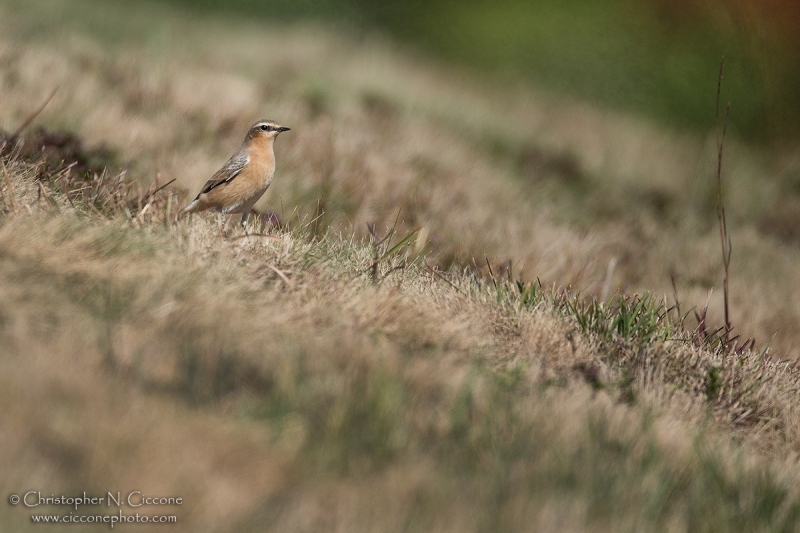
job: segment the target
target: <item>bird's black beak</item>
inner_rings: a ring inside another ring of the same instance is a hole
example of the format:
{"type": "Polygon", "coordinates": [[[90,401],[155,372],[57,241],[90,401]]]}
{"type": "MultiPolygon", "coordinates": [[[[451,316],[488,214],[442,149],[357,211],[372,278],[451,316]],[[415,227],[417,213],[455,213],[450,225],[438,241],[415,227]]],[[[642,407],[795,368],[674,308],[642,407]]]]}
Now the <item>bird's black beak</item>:
{"type": "Polygon", "coordinates": [[[279,133],[282,132],[286,131],[290,131],[290,128],[286,127],[280,127],[276,129],[279,133]]]}

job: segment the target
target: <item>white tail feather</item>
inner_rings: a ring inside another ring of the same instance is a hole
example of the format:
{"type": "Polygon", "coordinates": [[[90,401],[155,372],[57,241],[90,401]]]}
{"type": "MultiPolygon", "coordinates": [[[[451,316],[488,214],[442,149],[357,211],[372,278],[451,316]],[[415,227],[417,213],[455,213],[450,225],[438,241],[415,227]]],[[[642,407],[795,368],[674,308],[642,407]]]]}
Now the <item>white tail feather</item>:
{"type": "Polygon", "coordinates": [[[183,209],[180,211],[179,216],[196,212],[198,207],[199,201],[195,199],[183,209]]]}

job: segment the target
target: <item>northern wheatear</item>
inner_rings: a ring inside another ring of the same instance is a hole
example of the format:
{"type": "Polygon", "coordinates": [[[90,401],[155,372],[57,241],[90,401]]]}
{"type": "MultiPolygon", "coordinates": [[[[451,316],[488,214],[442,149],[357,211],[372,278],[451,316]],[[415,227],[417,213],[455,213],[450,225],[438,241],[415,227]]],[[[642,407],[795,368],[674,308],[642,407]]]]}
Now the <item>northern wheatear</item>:
{"type": "Polygon", "coordinates": [[[268,188],[273,178],[275,169],[274,142],[279,133],[290,130],[271,120],[260,120],[252,125],[240,147],[226,163],[208,180],[194,200],[181,211],[181,215],[212,209],[219,211],[221,228],[224,230],[225,215],[241,213],[243,218],[241,222],[246,234],[246,223],[251,209],[268,188]]]}

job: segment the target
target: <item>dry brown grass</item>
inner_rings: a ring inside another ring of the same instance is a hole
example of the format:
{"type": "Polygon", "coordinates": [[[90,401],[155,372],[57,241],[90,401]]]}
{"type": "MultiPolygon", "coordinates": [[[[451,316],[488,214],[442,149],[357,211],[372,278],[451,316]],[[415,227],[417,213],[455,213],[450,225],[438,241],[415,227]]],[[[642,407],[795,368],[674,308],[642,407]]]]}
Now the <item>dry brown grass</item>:
{"type": "MultiPolygon", "coordinates": [[[[734,244],[730,289],[734,331],[772,344],[772,359],[758,352],[728,353],[692,342],[691,332],[656,322],[661,341],[582,328],[576,290],[587,295],[644,289],[671,295],[670,274],[675,274],[684,312],[721,284],[711,144],[580,106],[553,102],[521,88],[491,87],[371,41],[367,47],[319,29],[262,29],[242,22],[187,18],[155,6],[140,11],[92,2],[61,3],[45,1],[0,4],[0,128],[11,131],[58,86],[59,93],[36,121],[77,131],[91,145],[110,145],[144,189],[157,176],[194,190],[227,157],[254,116],[271,115],[293,128],[277,145],[278,175],[261,208],[275,211],[285,227],[268,229],[272,238],[219,240],[211,216],[173,223],[177,193],[164,191],[142,203],[136,190],[117,195],[113,172],[72,197],[80,182],[7,155],[0,232],[0,445],[3,494],[35,488],[55,492],[134,490],[185,496],[179,526],[187,531],[296,530],[610,531],[791,530],[798,519],[797,371],[778,361],[799,355],[800,284],[797,246],[766,234],[761,220],[791,187],[793,155],[766,158],[744,146],[726,145],[729,222],[734,244]],[[384,235],[401,212],[393,243],[420,226],[409,247],[379,266],[378,284],[372,283],[368,223],[384,235]],[[510,259],[513,278],[544,281],[545,292],[526,305],[503,265],[510,259]],[[450,272],[434,273],[418,254],[450,272]],[[407,267],[388,272],[408,250],[407,267]]],[[[0,521],[17,530],[29,523],[26,511],[5,506],[0,521]]],[[[711,300],[709,324],[722,323],[719,289],[711,300]]]]}
{"type": "MultiPolygon", "coordinates": [[[[33,168],[11,160],[15,197],[32,208],[5,217],[0,233],[3,368],[4,492],[39,486],[56,493],[102,493],[110,487],[145,487],[149,494],[180,494],[188,504],[176,511],[185,530],[462,530],[525,529],[531,525],[558,530],[650,528],[667,519],[673,531],[731,525],[742,512],[749,530],[794,522],[796,494],[789,489],[800,472],[786,456],[796,450],[796,374],[747,353],[741,360],[676,341],[643,345],[614,336],[610,343],[580,331],[573,316],[559,317],[560,295],[527,304],[472,275],[448,275],[449,284],[417,262],[394,272],[382,264],[380,285],[370,282],[371,246],[328,235],[320,241],[301,228],[247,241],[220,241],[214,221],[197,219],[167,228],[156,218],[147,224],[119,209],[111,221],[90,213],[79,216],[61,201],[61,215],[36,198],[33,168]],[[745,444],[743,451],[727,443],[730,434],[745,444]]],[[[3,520],[16,530],[26,525],[29,513],[9,506],[3,520]]]]}
{"type": "MultiPolygon", "coordinates": [[[[671,294],[670,274],[675,274],[685,306],[704,304],[709,288],[717,287],[710,305],[714,320],[721,323],[721,266],[715,245],[714,141],[666,133],[644,123],[496,84],[489,87],[416,58],[402,57],[382,42],[361,45],[316,29],[263,29],[243,23],[190,18],[179,24],[169,11],[154,7],[136,14],[119,7],[91,7],[94,14],[79,22],[59,3],[41,2],[15,12],[8,7],[0,54],[4,60],[4,98],[0,105],[0,127],[12,130],[57,87],[61,89],[39,120],[79,132],[91,144],[111,145],[138,175],[152,181],[157,173],[193,191],[229,154],[254,116],[271,115],[291,124],[294,133],[278,142],[278,178],[261,206],[288,218],[296,211],[307,216],[324,206],[324,226],[365,237],[367,222],[389,225],[399,209],[404,230],[420,226],[439,264],[511,260],[517,273],[600,295],[613,259],[610,287],[671,294]],[[47,24],[57,13],[71,22],[60,29],[47,24]],[[27,22],[38,14],[40,26],[27,22]]],[[[738,333],[772,346],[784,359],[798,357],[798,324],[796,204],[797,159],[794,150],[765,154],[728,141],[726,195],[735,250],[731,267],[731,319],[738,333]]]]}

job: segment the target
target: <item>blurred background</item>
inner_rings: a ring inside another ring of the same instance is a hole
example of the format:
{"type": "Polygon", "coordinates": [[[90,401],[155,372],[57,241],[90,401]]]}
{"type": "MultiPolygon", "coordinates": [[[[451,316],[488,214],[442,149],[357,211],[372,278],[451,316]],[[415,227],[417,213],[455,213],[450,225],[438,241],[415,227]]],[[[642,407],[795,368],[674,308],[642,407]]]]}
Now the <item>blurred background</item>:
{"type": "Polygon", "coordinates": [[[355,33],[385,32],[424,53],[433,54],[480,70],[487,77],[523,80],[548,90],[582,98],[599,105],[641,113],[671,127],[707,130],[714,120],[716,72],[723,54],[726,58],[724,98],[734,101],[731,126],[736,135],[754,142],[772,142],[800,136],[800,5],[790,0],[643,0],[533,0],[389,0],[382,2],[358,0],[168,0],[174,3],[234,15],[246,14],[268,21],[299,21],[311,19],[337,24],[355,33]]]}

